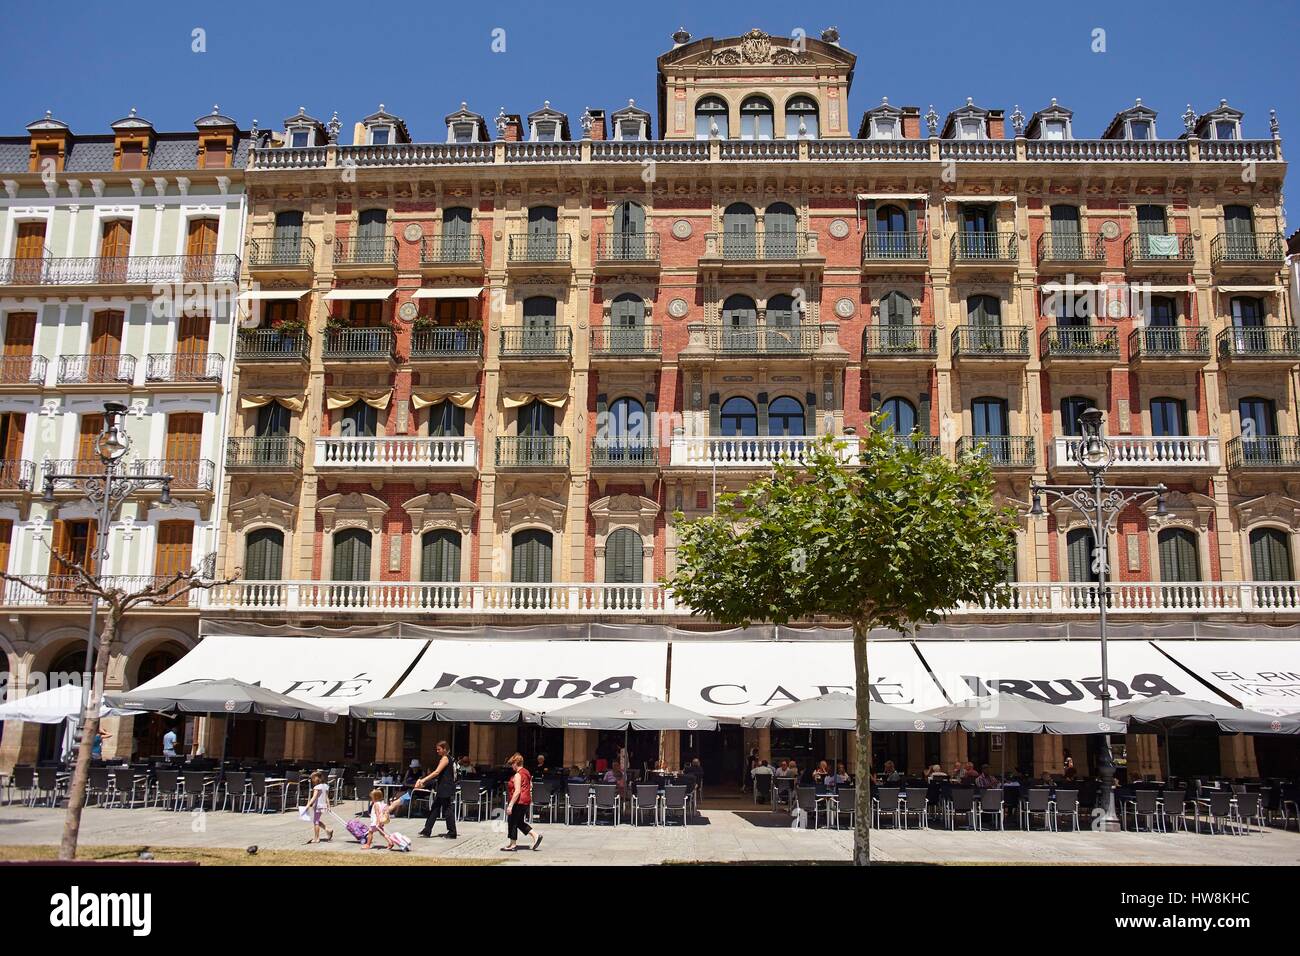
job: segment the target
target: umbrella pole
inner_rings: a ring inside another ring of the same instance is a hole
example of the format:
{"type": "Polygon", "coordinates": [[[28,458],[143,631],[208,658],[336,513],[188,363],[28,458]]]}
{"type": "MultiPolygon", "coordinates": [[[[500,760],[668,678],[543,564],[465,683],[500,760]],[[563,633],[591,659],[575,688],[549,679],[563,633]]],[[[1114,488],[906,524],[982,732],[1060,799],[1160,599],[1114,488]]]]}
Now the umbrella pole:
{"type": "Polygon", "coordinates": [[[1172,757],[1170,749],[1169,730],[1166,728],[1164,735],[1165,741],[1165,773],[1166,783],[1168,784],[1172,776],[1172,757]]]}

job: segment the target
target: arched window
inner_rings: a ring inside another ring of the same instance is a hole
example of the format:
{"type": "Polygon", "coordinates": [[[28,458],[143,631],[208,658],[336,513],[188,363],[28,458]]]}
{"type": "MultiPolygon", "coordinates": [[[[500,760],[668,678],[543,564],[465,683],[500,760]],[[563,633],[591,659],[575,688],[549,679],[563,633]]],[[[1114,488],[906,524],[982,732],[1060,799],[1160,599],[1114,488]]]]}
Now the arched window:
{"type": "Polygon", "coordinates": [[[1080,417],[1085,410],[1095,405],[1093,399],[1083,396],[1076,396],[1063,397],[1060,404],[1061,410],[1061,427],[1063,435],[1076,437],[1082,435],[1080,417]]]}
{"type": "Polygon", "coordinates": [[[1253,530],[1250,535],[1250,545],[1253,580],[1262,582],[1293,581],[1293,575],[1288,533],[1276,528],[1266,527],[1253,530]]]}
{"type": "Polygon", "coordinates": [[[803,404],[798,400],[789,396],[781,396],[772,401],[768,408],[768,434],[775,437],[788,436],[802,436],[806,434],[805,413],[803,404]]]}
{"type": "Polygon", "coordinates": [[[303,213],[299,210],[283,210],[275,214],[273,247],[272,252],[273,258],[271,264],[298,264],[300,255],[303,221],[303,213]]]}
{"type": "Polygon", "coordinates": [[[741,107],[741,139],[750,140],[771,140],[773,136],[773,121],[774,111],[771,102],[763,96],[750,96],[743,101],[741,107]]]}
{"type": "Polygon", "coordinates": [[[528,233],[526,245],[527,259],[534,261],[553,261],[557,258],[558,210],[551,206],[535,206],[528,209],[528,233]]]}
{"type": "Polygon", "coordinates": [[[465,431],[465,409],[452,403],[448,400],[442,400],[428,407],[427,430],[429,437],[441,438],[464,437],[465,431]]]}
{"type": "Polygon", "coordinates": [[[1068,532],[1066,540],[1067,559],[1069,580],[1075,582],[1094,582],[1098,580],[1098,574],[1094,564],[1095,540],[1092,531],[1086,528],[1076,528],[1068,532]]]}
{"type": "Polygon", "coordinates": [[[455,582],[461,579],[461,533],[451,529],[433,529],[425,532],[421,537],[421,573],[420,580],[426,582],[455,582]]]}
{"type": "Polygon", "coordinates": [[[553,536],[550,532],[540,529],[524,529],[514,533],[512,540],[512,555],[511,580],[515,583],[549,583],[552,579],[553,536]]]}
{"type": "Polygon", "coordinates": [[[919,254],[919,239],[910,232],[908,224],[908,216],[905,210],[895,204],[887,204],[876,209],[874,221],[874,255],[884,258],[909,258],[919,254]]]}
{"type": "Polygon", "coordinates": [[[741,294],[734,294],[725,300],[723,306],[723,350],[754,352],[757,348],[757,312],[754,300],[748,296],[741,294]]]}
{"type": "Polygon", "coordinates": [[[256,581],[279,580],[283,575],[283,563],[284,535],[280,530],[272,528],[259,528],[248,533],[245,538],[245,557],[243,575],[244,579],[256,581]]]}
{"type": "Polygon", "coordinates": [[[1273,400],[1261,397],[1246,397],[1239,400],[1240,439],[1239,447],[1243,462],[1249,463],[1275,463],[1279,461],[1278,435],[1276,405],[1273,400]]]}
{"type": "Polygon", "coordinates": [[[1196,535],[1190,530],[1183,528],[1166,528],[1158,534],[1158,546],[1161,580],[1170,583],[1201,581],[1196,535]]]}
{"type": "Polygon", "coordinates": [[[646,228],[644,207],[631,201],[621,203],[615,208],[613,216],[613,234],[608,238],[610,243],[609,258],[619,260],[642,260],[646,258],[646,228]]]}
{"type": "Polygon", "coordinates": [[[787,103],[785,110],[787,139],[798,139],[802,138],[817,139],[819,134],[817,103],[810,97],[802,95],[793,96],[787,103]]]}
{"type": "Polygon", "coordinates": [[[365,209],[359,212],[355,254],[355,262],[374,263],[382,261],[384,257],[387,222],[386,217],[386,209],[365,209]]]}
{"type": "Polygon", "coordinates": [[[734,397],[727,400],[721,407],[720,420],[720,435],[727,437],[752,437],[758,434],[758,423],[756,407],[752,401],[743,397],[734,397]]]}
{"type": "Polygon", "coordinates": [[[1241,353],[1267,352],[1269,345],[1265,329],[1265,310],[1263,300],[1252,296],[1235,296],[1229,301],[1233,327],[1234,350],[1241,353]]]}
{"type": "Polygon", "coordinates": [[[764,350],[781,352],[796,351],[799,346],[799,321],[793,297],[785,294],[778,294],[768,298],[765,321],[766,331],[764,350]]]}
{"type": "Polygon", "coordinates": [[[377,433],[377,410],[372,406],[361,400],[357,400],[343,410],[340,419],[340,436],[355,438],[362,437],[375,437],[377,433]]]}
{"type": "Polygon", "coordinates": [[[369,581],[371,572],[371,554],[372,534],[366,529],[349,528],[336,532],[333,537],[332,581],[369,581]]]}
{"type": "Polygon", "coordinates": [[[908,436],[917,428],[917,415],[915,407],[907,400],[899,397],[893,397],[884,401],[880,407],[884,417],[881,422],[881,430],[897,436],[908,436]]]}
{"type": "Polygon", "coordinates": [[[787,259],[795,257],[798,251],[797,234],[797,216],[793,207],[783,201],[769,205],[765,211],[764,241],[764,257],[770,259],[787,259]]]}
{"type": "Polygon", "coordinates": [[[516,423],[517,440],[514,451],[514,464],[522,466],[538,466],[551,464],[556,453],[554,407],[539,400],[534,400],[518,408],[516,423]]]}
{"type": "Polygon", "coordinates": [[[1011,462],[1012,454],[1012,443],[1009,438],[1009,428],[1008,403],[1004,399],[987,397],[973,399],[971,407],[972,427],[975,447],[994,464],[1007,464],[1011,462]]]}
{"type": "Polygon", "coordinates": [[[607,413],[606,434],[610,440],[616,443],[643,442],[648,438],[649,430],[648,421],[643,403],[632,397],[620,397],[610,404],[607,413]]]}
{"type": "Polygon", "coordinates": [[[556,327],[557,303],[554,298],[547,296],[533,296],[525,299],[523,306],[523,326],[521,341],[521,349],[526,352],[550,353],[556,351],[556,327]]]}
{"type": "Polygon", "coordinates": [[[726,139],[729,135],[728,124],[728,109],[726,103],[718,96],[707,96],[698,101],[695,112],[696,120],[696,139],[705,140],[715,137],[726,139]]]}
{"type": "Polygon", "coordinates": [[[621,528],[610,533],[605,542],[605,582],[611,584],[643,584],[644,564],[643,542],[639,534],[629,528],[621,528]]]}
{"type": "Polygon", "coordinates": [[[646,320],[646,303],[641,297],[633,293],[624,293],[617,296],[611,305],[610,314],[609,342],[599,344],[612,352],[634,354],[646,352],[648,346],[646,320]]]}
{"type": "Polygon", "coordinates": [[[723,258],[728,259],[753,259],[756,255],[756,215],[753,207],[745,203],[732,203],[725,208],[723,219],[723,258]]]}
{"type": "Polygon", "coordinates": [[[1174,328],[1177,324],[1177,316],[1178,312],[1176,300],[1172,296],[1154,295],[1149,299],[1148,324],[1151,328],[1174,328]]]}

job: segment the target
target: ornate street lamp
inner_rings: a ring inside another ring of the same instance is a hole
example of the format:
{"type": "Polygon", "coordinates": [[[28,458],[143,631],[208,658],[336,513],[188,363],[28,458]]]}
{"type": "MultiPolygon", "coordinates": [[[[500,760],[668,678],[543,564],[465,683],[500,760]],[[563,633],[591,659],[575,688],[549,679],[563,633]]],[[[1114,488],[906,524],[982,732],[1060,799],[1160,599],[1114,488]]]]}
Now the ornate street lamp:
{"type": "MultiPolygon", "coordinates": [[[[1083,516],[1093,536],[1094,548],[1093,556],[1101,658],[1101,711],[1103,717],[1110,718],[1110,692],[1107,639],[1107,609],[1109,600],[1107,542],[1119,516],[1128,506],[1156,498],[1156,516],[1167,514],[1165,499],[1168,489],[1163,483],[1152,486],[1113,486],[1105,484],[1105,473],[1113,461],[1114,451],[1103,435],[1103,412],[1091,406],[1079,415],[1080,437],[1077,447],[1077,460],[1090,478],[1089,485],[1061,485],[1031,484],[1032,505],[1029,514],[1035,517],[1044,516],[1043,496],[1065,503],[1083,516]]],[[[1115,812],[1113,787],[1115,771],[1108,734],[1103,734],[1100,760],[1102,825],[1107,830],[1120,830],[1120,822],[1115,812]]]]}

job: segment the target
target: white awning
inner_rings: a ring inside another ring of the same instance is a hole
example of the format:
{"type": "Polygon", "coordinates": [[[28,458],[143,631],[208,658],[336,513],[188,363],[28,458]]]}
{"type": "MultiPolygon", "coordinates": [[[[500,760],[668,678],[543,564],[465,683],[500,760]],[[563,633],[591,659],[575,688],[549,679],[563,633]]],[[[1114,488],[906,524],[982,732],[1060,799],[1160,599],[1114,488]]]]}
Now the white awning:
{"type": "Polygon", "coordinates": [[[291,300],[298,299],[305,295],[309,290],[253,290],[240,293],[237,301],[291,300]]]}
{"type": "Polygon", "coordinates": [[[1105,291],[1111,287],[1105,283],[1071,283],[1047,282],[1040,286],[1040,291],[1049,292],[1067,291],[1071,292],[1078,291],[1105,291]]]}
{"type": "Polygon", "coordinates": [[[1164,285],[1154,284],[1131,283],[1130,288],[1136,291],[1167,292],[1192,292],[1196,291],[1196,286],[1191,284],[1176,285],[1168,284],[1164,285]]]}
{"type": "Polygon", "coordinates": [[[869,200],[928,200],[930,194],[926,193],[859,193],[856,198],[860,201],[869,200]]]}
{"type": "Polygon", "coordinates": [[[666,698],[667,641],[556,641],[522,639],[517,641],[432,640],[423,656],[394,693],[401,694],[455,685],[481,690],[529,710],[544,713],[589,696],[630,688],[661,699],[666,698]]]}
{"type": "MultiPolygon", "coordinates": [[[[954,704],[976,697],[1006,692],[1087,712],[1101,710],[1100,647],[1097,641],[975,641],[919,641],[916,647],[954,704]]],[[[1216,694],[1154,648],[1150,642],[1141,640],[1110,640],[1107,645],[1111,698],[1115,703],[1164,693],[1223,703],[1216,694]]]]}
{"type": "Polygon", "coordinates": [[[483,286],[475,287],[455,287],[423,288],[417,289],[412,296],[413,299],[449,299],[474,298],[482,292],[483,286]]]}
{"type": "Polygon", "coordinates": [[[210,636],[160,675],[141,686],[146,689],[208,679],[233,678],[284,693],[340,713],[346,713],[348,706],[388,697],[426,644],[426,640],[406,639],[210,636]]]}
{"type": "Polygon", "coordinates": [[[989,196],[975,195],[953,195],[944,197],[944,202],[968,202],[972,203],[981,202],[1007,202],[1016,203],[1018,198],[1014,195],[993,195],[989,196]]]}
{"type": "Polygon", "coordinates": [[[1263,640],[1259,641],[1190,641],[1157,640],[1153,643],[1161,651],[1235,702],[1249,709],[1267,714],[1280,715],[1300,712],[1300,641],[1263,640]]]}
{"type": "Polygon", "coordinates": [[[1221,292],[1257,292],[1274,293],[1282,291],[1283,286],[1279,285],[1220,285],[1216,288],[1221,292]]]}
{"type": "MultiPolygon", "coordinates": [[[[833,692],[853,693],[856,682],[851,641],[800,641],[742,642],[689,640],[673,643],[671,702],[718,718],[735,721],[772,707],[833,692]]],[[[915,710],[929,709],[946,703],[909,642],[869,642],[868,659],[874,700],[915,710]]]]}
{"type": "Polygon", "coordinates": [[[365,300],[382,300],[388,298],[397,290],[394,288],[364,289],[333,289],[326,293],[323,298],[328,301],[346,300],[350,301],[365,300]]]}

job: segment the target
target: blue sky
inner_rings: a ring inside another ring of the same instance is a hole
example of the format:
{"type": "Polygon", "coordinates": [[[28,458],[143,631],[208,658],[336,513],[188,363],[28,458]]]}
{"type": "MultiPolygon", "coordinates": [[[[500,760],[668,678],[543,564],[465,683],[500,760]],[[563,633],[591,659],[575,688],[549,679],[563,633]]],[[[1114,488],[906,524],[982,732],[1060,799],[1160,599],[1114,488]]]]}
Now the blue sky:
{"type": "Polygon", "coordinates": [[[1180,116],[1189,102],[1201,113],[1223,98],[1246,112],[1245,136],[1267,137],[1269,108],[1277,108],[1284,140],[1300,135],[1300,78],[1295,67],[1300,10],[1297,0],[1054,2],[957,3],[784,2],[700,3],[495,2],[262,2],[255,7],[171,2],[59,6],[14,3],[6,12],[7,51],[0,63],[0,130],[15,135],[47,108],[80,132],[103,131],[133,106],[160,129],[186,129],[215,103],[246,127],[256,117],[263,128],[277,125],[301,105],[324,120],[337,109],[346,129],[381,103],[405,118],[416,140],[442,135],[442,117],[464,101],[489,118],[501,107],[524,115],[548,99],[575,121],[587,105],[614,109],[632,98],[654,113],[656,56],[671,46],[670,33],[683,25],[696,37],[740,34],[754,26],[787,36],[797,27],[815,38],[827,24],[839,27],[843,45],[859,56],[850,106],[854,117],[886,95],[897,105],[934,106],[941,115],[972,97],[980,105],[1033,112],[1054,97],[1074,110],[1076,137],[1097,136],[1111,116],[1138,98],[1159,111],[1159,134],[1172,139],[1182,131],[1180,116]],[[1093,30],[1105,29],[1106,53],[1092,53],[1093,30]],[[506,52],[492,53],[492,30],[505,30],[506,52]],[[206,30],[206,52],[191,51],[195,28],[206,30]]]}

